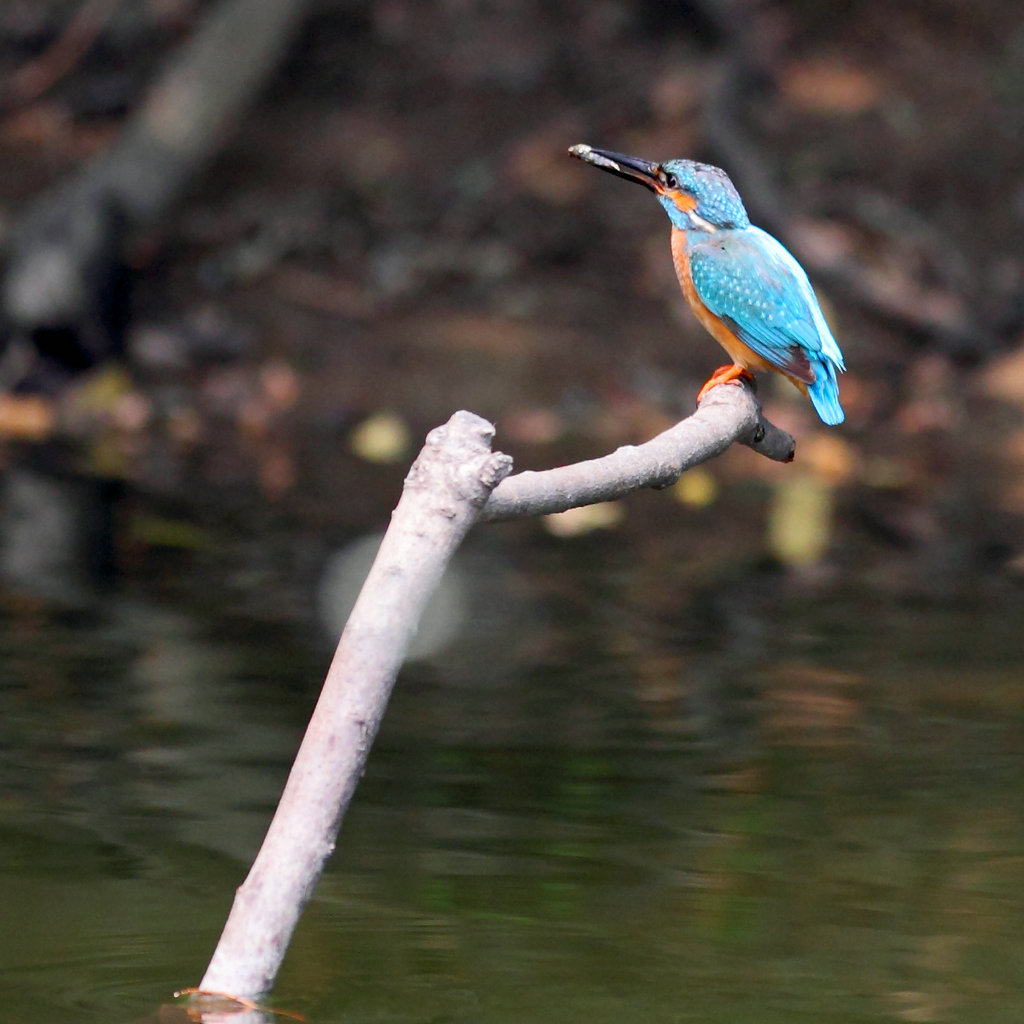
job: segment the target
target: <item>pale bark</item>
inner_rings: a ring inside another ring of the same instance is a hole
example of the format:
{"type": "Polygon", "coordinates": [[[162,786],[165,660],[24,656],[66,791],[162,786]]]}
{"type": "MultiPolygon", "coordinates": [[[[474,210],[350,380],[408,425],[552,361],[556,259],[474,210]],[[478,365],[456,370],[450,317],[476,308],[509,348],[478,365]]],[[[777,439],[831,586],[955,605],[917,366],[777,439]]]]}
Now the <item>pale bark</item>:
{"type": "Polygon", "coordinates": [[[250,873],[238,891],[229,918],[200,988],[250,998],[269,991],[300,915],[334,845],[342,817],[359,780],[397,675],[421,616],[448,563],[495,484],[512,469],[509,457],[489,451],[494,427],[472,413],[461,412],[432,432],[409,474],[386,535],[345,628],[277,810],[250,873]]]}
{"type": "Polygon", "coordinates": [[[763,419],[757,401],[747,386],[724,385],[711,390],[696,414],[643,445],[623,448],[604,458],[543,472],[510,476],[511,458],[489,450],[495,428],[473,413],[460,412],[430,434],[409,475],[384,540],[343,633],[317,705],[263,845],[245,882],[239,889],[226,925],[199,991],[226,993],[249,1000],[261,998],[272,986],[293,931],[335,843],[340,824],[363,770],[398,672],[422,614],[453,554],[477,518],[506,519],[549,512],[622,496],[638,489],[672,483],[684,470],[717,455],[737,440],[780,462],[793,458],[794,439],[763,419]]]}
{"type": "Polygon", "coordinates": [[[722,453],[734,442],[742,443],[773,460],[787,462],[794,458],[795,445],[792,437],[763,418],[754,394],[745,386],[729,385],[713,388],[701,403],[698,413],[685,419],[642,445],[623,447],[604,457],[544,471],[519,473],[504,480],[495,490],[481,514],[481,520],[492,521],[559,512],[584,505],[614,500],[643,488],[670,486],[688,469],[722,453]]]}

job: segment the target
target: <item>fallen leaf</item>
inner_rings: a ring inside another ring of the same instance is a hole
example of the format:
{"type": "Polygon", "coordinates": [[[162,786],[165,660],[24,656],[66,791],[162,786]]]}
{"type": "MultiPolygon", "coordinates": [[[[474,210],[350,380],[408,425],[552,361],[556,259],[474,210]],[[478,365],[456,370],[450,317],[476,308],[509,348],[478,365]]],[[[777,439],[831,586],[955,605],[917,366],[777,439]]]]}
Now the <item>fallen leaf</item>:
{"type": "Polygon", "coordinates": [[[991,361],[978,375],[979,386],[984,394],[991,398],[1009,402],[1024,407],[1024,345],[991,361]]]}
{"type": "Polygon", "coordinates": [[[693,507],[700,508],[710,505],[717,499],[720,489],[717,481],[710,471],[702,467],[697,467],[684,473],[672,487],[670,493],[675,499],[683,504],[693,507]]]}
{"type": "Polygon", "coordinates": [[[619,502],[603,502],[571,509],[564,512],[552,514],[544,517],[543,521],[545,529],[555,537],[568,538],[584,535],[597,530],[614,528],[623,521],[625,512],[619,502]]]}
{"type": "Polygon", "coordinates": [[[355,427],[349,438],[350,447],[354,454],[369,462],[381,464],[393,464],[404,460],[410,446],[410,432],[404,421],[393,412],[381,411],[370,416],[355,427]]]}
{"type": "Polygon", "coordinates": [[[850,444],[840,436],[834,433],[816,433],[801,440],[800,457],[802,466],[812,470],[828,484],[834,487],[847,483],[854,475],[856,456],[850,444]]]}
{"type": "Polygon", "coordinates": [[[301,383],[296,373],[288,364],[281,360],[273,360],[260,369],[260,382],[263,393],[275,408],[282,411],[293,407],[301,394],[301,383]]]}
{"type": "Polygon", "coordinates": [[[874,107],[880,102],[882,90],[878,79],[866,71],[826,59],[792,62],[782,75],[780,86],[782,94],[795,106],[806,112],[830,114],[858,114],[874,107]]]}
{"type": "Polygon", "coordinates": [[[833,523],[833,491],[822,478],[809,474],[794,473],[775,487],[769,512],[767,541],[770,551],[786,566],[805,567],[820,562],[831,542],[833,523]]]}
{"type": "Polygon", "coordinates": [[[56,418],[53,404],[50,400],[36,396],[0,395],[0,437],[32,442],[38,442],[50,437],[55,428],[56,418]]]}

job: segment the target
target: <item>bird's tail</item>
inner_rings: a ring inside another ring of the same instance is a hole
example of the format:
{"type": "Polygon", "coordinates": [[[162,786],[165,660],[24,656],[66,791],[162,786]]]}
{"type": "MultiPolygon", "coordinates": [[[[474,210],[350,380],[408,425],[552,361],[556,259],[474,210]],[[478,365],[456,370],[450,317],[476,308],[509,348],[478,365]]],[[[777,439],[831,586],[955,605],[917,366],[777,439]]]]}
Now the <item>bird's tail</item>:
{"type": "Polygon", "coordinates": [[[836,425],[844,422],[845,416],[840,403],[837,379],[837,368],[834,363],[828,360],[814,363],[816,379],[808,388],[809,396],[813,405],[823,422],[829,425],[836,425]]]}

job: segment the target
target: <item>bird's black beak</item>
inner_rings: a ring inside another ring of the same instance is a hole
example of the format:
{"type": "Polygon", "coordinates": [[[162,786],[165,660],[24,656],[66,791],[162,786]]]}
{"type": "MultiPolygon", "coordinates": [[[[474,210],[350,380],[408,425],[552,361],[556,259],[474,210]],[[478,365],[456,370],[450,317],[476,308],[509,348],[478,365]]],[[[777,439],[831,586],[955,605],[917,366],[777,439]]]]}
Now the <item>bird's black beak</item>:
{"type": "Polygon", "coordinates": [[[658,195],[664,194],[665,186],[660,174],[660,165],[637,157],[593,148],[585,144],[578,144],[569,148],[570,155],[599,168],[626,179],[643,185],[658,195]]]}

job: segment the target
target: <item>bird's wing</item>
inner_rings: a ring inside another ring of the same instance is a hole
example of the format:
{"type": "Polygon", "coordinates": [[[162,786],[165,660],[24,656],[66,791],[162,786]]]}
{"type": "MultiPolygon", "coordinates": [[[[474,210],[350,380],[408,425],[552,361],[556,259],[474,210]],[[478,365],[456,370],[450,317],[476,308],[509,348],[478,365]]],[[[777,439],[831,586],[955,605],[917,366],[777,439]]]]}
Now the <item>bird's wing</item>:
{"type": "Polygon", "coordinates": [[[825,358],[842,370],[842,356],[828,328],[806,274],[788,251],[771,236],[757,228],[748,228],[741,231],[721,231],[691,247],[689,254],[691,275],[696,294],[712,313],[721,318],[750,349],[783,372],[807,384],[812,384],[816,378],[813,363],[825,358]]]}

